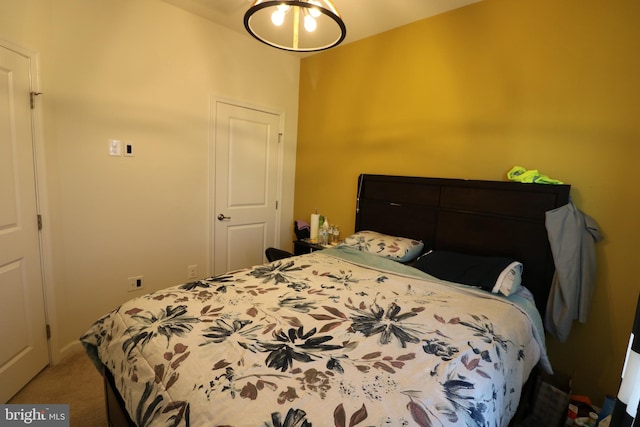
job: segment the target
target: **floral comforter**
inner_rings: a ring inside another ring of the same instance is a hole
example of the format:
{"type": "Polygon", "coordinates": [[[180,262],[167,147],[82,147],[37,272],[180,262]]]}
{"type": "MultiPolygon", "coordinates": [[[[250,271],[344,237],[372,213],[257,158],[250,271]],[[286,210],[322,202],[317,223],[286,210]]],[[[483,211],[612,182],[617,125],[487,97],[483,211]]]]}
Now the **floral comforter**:
{"type": "Polygon", "coordinates": [[[96,363],[104,364],[114,375],[118,389],[133,420],[140,426],[270,426],[274,427],[351,426],[506,426],[517,408],[522,385],[544,352],[544,344],[538,342],[530,317],[506,299],[434,279],[409,267],[344,248],[316,252],[177,286],[130,300],[96,322],[80,340],[96,363]],[[362,264],[371,262],[376,268],[362,264]]]}

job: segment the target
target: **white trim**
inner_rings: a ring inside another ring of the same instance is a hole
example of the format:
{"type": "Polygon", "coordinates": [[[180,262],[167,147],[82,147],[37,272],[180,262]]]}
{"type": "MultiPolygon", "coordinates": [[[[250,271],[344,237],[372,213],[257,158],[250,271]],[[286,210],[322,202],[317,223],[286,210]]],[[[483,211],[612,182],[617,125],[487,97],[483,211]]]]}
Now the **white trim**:
{"type": "Polygon", "coordinates": [[[78,353],[84,353],[85,351],[83,346],[80,340],[75,340],[70,342],[60,349],[59,355],[60,359],[59,361],[62,361],[78,353]]]}
{"type": "Polygon", "coordinates": [[[281,247],[280,241],[281,233],[281,228],[283,205],[284,166],[286,162],[284,162],[286,138],[286,132],[284,131],[285,123],[285,112],[278,112],[280,120],[279,125],[279,134],[281,135],[278,148],[277,183],[276,198],[278,205],[276,214],[275,243],[276,247],[281,247]]]}
{"type": "Polygon", "coordinates": [[[206,266],[206,277],[213,276],[215,249],[215,245],[213,233],[213,222],[214,203],[213,184],[215,177],[215,125],[216,103],[214,98],[210,96],[209,101],[208,134],[207,138],[208,140],[208,170],[207,193],[208,198],[207,209],[207,225],[206,229],[208,238],[206,266]]]}

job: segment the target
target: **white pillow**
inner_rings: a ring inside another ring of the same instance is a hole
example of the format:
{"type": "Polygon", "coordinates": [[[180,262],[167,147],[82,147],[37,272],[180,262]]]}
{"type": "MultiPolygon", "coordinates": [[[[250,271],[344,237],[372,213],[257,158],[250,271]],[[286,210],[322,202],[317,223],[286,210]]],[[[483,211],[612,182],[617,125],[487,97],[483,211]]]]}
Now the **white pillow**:
{"type": "Polygon", "coordinates": [[[514,261],[501,272],[492,291],[494,293],[500,293],[506,296],[509,296],[519,290],[521,283],[521,278],[523,266],[520,262],[514,261]]]}
{"type": "Polygon", "coordinates": [[[423,242],[407,238],[391,236],[372,231],[360,231],[344,239],[342,245],[353,247],[361,251],[402,262],[407,262],[416,258],[422,251],[424,247],[423,242]]]}

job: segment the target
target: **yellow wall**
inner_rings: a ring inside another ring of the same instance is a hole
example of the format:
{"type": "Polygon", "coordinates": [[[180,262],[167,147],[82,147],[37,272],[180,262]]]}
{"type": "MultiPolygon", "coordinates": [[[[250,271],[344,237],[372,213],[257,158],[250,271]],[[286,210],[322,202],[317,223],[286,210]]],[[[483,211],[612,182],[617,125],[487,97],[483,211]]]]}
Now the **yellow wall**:
{"type": "Polygon", "coordinates": [[[521,165],[571,184],[573,201],[598,222],[606,239],[597,245],[598,282],[587,325],[575,323],[569,342],[562,344],[549,338],[550,357],[556,369],[574,374],[574,391],[590,395],[599,405],[605,393],[616,393],[640,285],[637,276],[640,206],[637,173],[640,162],[640,54],[640,2],[633,0],[597,2],[538,0],[488,0],[301,60],[299,117],[294,218],[307,218],[315,208],[340,226],[343,235],[353,231],[357,175],[367,173],[501,180],[513,165],[521,165]]]}

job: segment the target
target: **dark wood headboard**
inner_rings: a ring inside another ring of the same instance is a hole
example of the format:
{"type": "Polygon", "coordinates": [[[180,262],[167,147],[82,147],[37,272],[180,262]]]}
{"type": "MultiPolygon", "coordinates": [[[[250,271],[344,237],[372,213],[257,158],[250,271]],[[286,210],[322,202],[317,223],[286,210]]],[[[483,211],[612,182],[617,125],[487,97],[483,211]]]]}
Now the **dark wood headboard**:
{"type": "Polygon", "coordinates": [[[543,319],[553,275],[555,269],[545,226],[545,212],[567,204],[569,199],[570,185],[551,185],[490,181],[374,175],[363,174],[359,176],[355,230],[372,230],[391,235],[413,238],[425,242],[425,250],[435,249],[456,251],[475,255],[498,256],[510,257],[523,263],[523,283],[533,294],[543,319]]]}

